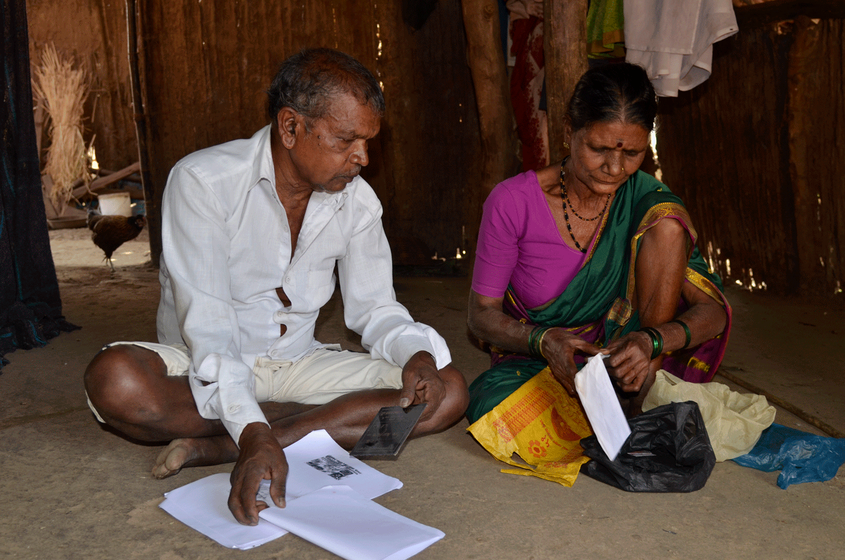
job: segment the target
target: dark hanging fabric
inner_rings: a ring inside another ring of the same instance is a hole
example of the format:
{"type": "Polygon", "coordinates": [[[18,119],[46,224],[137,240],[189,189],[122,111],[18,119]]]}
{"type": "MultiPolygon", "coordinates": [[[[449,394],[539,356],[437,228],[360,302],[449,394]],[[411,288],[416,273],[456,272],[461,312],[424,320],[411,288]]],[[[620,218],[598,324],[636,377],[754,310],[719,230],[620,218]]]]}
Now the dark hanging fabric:
{"type": "Polygon", "coordinates": [[[50,248],[46,217],[42,196],[39,164],[36,143],[29,61],[29,51],[25,0],[0,0],[0,47],[2,51],[3,71],[0,75],[0,86],[3,98],[0,104],[0,129],[2,133],[2,160],[0,164],[0,369],[9,362],[2,356],[18,348],[27,349],[44,346],[51,337],[80,328],[64,320],[57,278],[50,248]]]}

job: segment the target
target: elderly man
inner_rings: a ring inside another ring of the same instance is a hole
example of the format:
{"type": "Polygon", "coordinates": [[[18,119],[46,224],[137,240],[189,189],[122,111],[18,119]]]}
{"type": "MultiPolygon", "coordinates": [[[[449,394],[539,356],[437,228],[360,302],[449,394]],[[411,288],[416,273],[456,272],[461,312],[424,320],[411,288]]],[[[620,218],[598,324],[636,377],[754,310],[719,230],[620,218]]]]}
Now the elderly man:
{"type": "Polygon", "coordinates": [[[444,430],[463,416],[468,400],[465,379],[452,365],[446,342],[430,327],[415,322],[393,294],[391,253],[381,224],[382,209],[371,187],[358,174],[368,163],[367,144],[379,131],[385,101],[376,79],[359,61],[334,50],[313,48],[286,59],[268,91],[271,123],[248,140],[237,140],[191,154],[176,164],[167,182],[162,209],[161,297],[157,319],[158,343],[120,342],[108,346],[93,359],[85,374],[85,389],[97,418],[130,437],[146,441],[171,441],[153,467],[153,475],[163,479],[184,467],[235,461],[229,506],[239,523],[256,524],[264,504],[254,499],[261,479],[270,479],[270,497],[283,507],[287,466],[282,449],[315,429],[326,429],[341,446],[352,447],[382,406],[428,403],[412,438],[444,430]],[[368,354],[350,352],[314,340],[316,316],[335,290],[335,266],[339,277],[346,325],[359,334],[368,354]]]}

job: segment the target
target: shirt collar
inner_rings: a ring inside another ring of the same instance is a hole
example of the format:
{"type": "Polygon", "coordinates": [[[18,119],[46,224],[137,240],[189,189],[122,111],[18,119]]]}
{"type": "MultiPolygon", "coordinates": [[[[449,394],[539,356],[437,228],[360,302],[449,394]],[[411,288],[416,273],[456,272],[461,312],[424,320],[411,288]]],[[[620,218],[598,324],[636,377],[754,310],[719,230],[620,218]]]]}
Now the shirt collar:
{"type": "MultiPolygon", "coordinates": [[[[275,189],[275,170],[273,164],[271,146],[271,125],[269,124],[259,131],[260,136],[258,140],[258,155],[255,159],[253,166],[253,175],[249,190],[253,188],[265,180],[270,188],[275,189]]],[[[361,177],[356,177],[344,190],[337,193],[313,193],[311,199],[317,203],[326,203],[338,210],[342,207],[348,198],[350,189],[355,187],[361,177]]]]}
{"type": "Polygon", "coordinates": [[[275,173],[272,158],[270,134],[271,132],[271,126],[269,124],[259,131],[259,135],[257,150],[257,157],[254,158],[253,169],[253,174],[249,189],[250,190],[260,183],[263,179],[267,181],[271,187],[275,187],[275,173]]]}

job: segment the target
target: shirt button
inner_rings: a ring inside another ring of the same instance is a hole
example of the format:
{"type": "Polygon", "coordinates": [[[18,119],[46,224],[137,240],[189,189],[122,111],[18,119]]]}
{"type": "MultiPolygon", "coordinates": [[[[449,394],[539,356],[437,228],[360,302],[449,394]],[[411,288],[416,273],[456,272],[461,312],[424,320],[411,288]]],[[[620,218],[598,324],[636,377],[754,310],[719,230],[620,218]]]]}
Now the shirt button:
{"type": "Polygon", "coordinates": [[[232,413],[239,411],[240,407],[240,405],[231,405],[228,407],[228,411],[232,413]]]}
{"type": "Polygon", "coordinates": [[[291,284],[291,280],[290,277],[286,277],[285,279],[285,283],[287,284],[291,284]]]}

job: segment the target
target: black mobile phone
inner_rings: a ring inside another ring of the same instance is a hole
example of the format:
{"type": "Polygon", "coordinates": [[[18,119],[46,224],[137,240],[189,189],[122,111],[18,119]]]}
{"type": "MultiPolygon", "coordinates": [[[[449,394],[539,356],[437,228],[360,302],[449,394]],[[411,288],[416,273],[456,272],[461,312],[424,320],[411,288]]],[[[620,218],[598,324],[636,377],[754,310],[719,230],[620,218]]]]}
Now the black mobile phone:
{"type": "Polygon", "coordinates": [[[396,458],[399,454],[412,430],[417,423],[427,403],[422,403],[404,408],[398,406],[382,407],[362,436],[349,453],[356,458],[396,458]]]}

